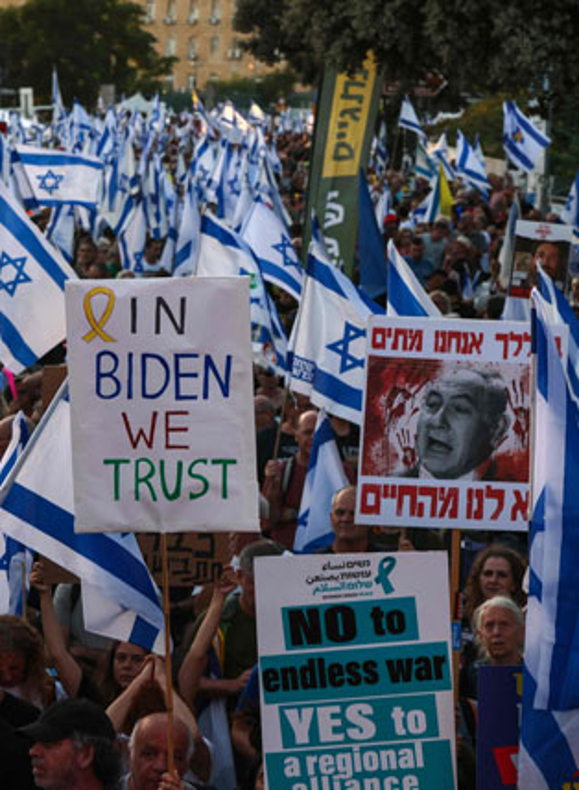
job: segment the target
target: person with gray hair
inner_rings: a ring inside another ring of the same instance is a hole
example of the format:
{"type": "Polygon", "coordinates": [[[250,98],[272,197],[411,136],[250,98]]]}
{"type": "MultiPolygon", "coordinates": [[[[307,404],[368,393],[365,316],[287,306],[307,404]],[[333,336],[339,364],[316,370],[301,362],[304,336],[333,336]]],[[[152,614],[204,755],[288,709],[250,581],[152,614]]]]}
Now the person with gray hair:
{"type": "Polygon", "coordinates": [[[417,427],[416,448],[418,459],[418,465],[402,474],[407,477],[431,477],[440,479],[497,480],[496,467],[492,455],[506,436],[510,423],[507,413],[508,397],[506,385],[500,373],[464,367],[459,369],[451,376],[445,375],[431,382],[427,388],[420,410],[417,427]]]}
{"type": "Polygon", "coordinates": [[[173,721],[173,745],[174,773],[169,773],[168,720],[167,712],[159,712],[142,717],[136,723],[129,739],[129,755],[130,761],[129,772],[123,779],[122,789],[186,789],[196,787],[183,779],[188,769],[194,750],[194,741],[192,733],[185,723],[175,717],[173,721]]]}
{"type": "Polygon", "coordinates": [[[100,706],[88,700],[80,698],[69,698],[53,704],[42,713],[37,721],[18,730],[32,740],[30,751],[34,778],[37,787],[45,789],[118,789],[121,771],[121,755],[116,742],[116,732],[110,720],[100,706]]]}
{"type": "Polygon", "coordinates": [[[478,669],[481,665],[520,666],[523,661],[524,631],[524,615],[522,610],[510,597],[499,595],[484,601],[476,610],[473,617],[473,622],[480,659],[470,664],[462,675],[461,684],[462,694],[466,697],[476,699],[478,695],[478,669]]]}

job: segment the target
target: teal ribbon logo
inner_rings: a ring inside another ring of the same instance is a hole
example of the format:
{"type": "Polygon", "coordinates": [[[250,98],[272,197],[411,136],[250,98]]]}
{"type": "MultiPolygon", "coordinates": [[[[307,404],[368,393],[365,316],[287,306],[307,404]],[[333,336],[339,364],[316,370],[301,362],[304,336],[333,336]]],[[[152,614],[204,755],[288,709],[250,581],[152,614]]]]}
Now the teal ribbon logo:
{"type": "Polygon", "coordinates": [[[397,562],[394,557],[388,557],[382,559],[379,564],[378,573],[374,580],[377,584],[381,584],[384,592],[384,594],[390,594],[395,590],[389,578],[395,567],[397,562]]]}

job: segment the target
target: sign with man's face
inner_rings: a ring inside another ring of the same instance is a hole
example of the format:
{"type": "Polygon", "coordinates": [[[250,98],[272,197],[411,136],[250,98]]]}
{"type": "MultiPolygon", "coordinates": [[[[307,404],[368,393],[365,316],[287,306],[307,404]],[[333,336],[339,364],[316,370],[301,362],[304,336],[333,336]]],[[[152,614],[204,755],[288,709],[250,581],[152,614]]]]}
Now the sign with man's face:
{"type": "Polygon", "coordinates": [[[530,328],[521,323],[373,317],[369,326],[362,444],[360,456],[357,516],[359,523],[424,527],[448,527],[527,530],[530,408],[530,328]]]}
{"type": "Polygon", "coordinates": [[[563,291],[567,290],[572,227],[562,224],[540,223],[528,221],[517,221],[515,231],[515,247],[508,295],[515,297],[529,298],[531,289],[537,282],[537,264],[541,265],[544,271],[563,291]]]}

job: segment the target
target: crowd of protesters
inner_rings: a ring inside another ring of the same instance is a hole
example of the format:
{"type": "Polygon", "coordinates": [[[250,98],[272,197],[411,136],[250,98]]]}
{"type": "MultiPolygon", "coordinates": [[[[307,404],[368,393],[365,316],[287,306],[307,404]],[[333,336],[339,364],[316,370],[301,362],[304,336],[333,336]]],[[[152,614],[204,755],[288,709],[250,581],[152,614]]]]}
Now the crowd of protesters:
{"type": "MultiPolygon", "coordinates": [[[[175,596],[172,605],[174,708],[174,769],[170,772],[167,751],[166,670],[162,661],[137,645],[109,641],[84,629],[78,583],[47,583],[43,560],[38,558],[32,572],[26,618],[4,614],[0,619],[0,760],[5,788],[188,788],[263,788],[253,568],[255,557],[291,552],[317,415],[316,406],[299,394],[284,392],[283,383],[273,372],[256,368],[254,397],[260,502],[261,534],[231,534],[231,555],[219,583],[175,596]],[[206,716],[216,701],[222,702],[219,719],[206,716]]],[[[384,248],[391,239],[444,316],[499,319],[503,311],[506,287],[498,259],[515,190],[509,176],[490,176],[491,192],[487,202],[476,190],[455,183],[452,215],[427,224],[413,222],[413,211],[426,195],[425,183],[410,174],[389,170],[379,176],[371,168],[367,177],[376,202],[387,186],[393,199],[382,221],[384,248]]],[[[456,721],[459,750],[459,787],[473,788],[476,733],[477,670],[483,664],[520,664],[522,660],[527,548],[524,536],[464,531],[461,564],[463,647],[456,721]]],[[[335,495],[331,516],[336,538],[329,552],[450,549],[449,531],[360,527],[355,524],[354,500],[359,440],[359,427],[331,417],[350,486],[335,495]]],[[[310,148],[309,135],[285,133],[276,138],[282,167],[280,188],[298,246],[303,229],[310,148]]],[[[43,399],[44,365],[65,362],[64,349],[58,349],[27,374],[8,380],[2,398],[3,426],[9,437],[12,418],[21,409],[34,426],[47,406],[43,399]]],[[[74,267],[81,278],[123,278],[115,236],[107,233],[97,240],[79,233],[75,246],[74,267]]],[[[152,238],[147,245],[145,276],[169,276],[159,266],[163,242],[152,238]]],[[[288,333],[297,307],[284,293],[273,290],[288,333]]],[[[556,214],[543,215],[522,200],[522,219],[558,222],[556,214]]]]}

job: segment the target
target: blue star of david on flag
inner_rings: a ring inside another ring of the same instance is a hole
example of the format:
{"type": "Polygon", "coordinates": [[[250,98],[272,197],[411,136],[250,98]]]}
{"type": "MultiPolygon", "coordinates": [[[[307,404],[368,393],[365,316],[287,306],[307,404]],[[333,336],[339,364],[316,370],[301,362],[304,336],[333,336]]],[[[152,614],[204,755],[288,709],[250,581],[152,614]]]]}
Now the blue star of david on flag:
{"type": "Polygon", "coordinates": [[[342,338],[326,346],[327,349],[337,354],[340,358],[340,375],[357,368],[363,368],[364,364],[364,358],[358,358],[351,354],[349,350],[350,344],[359,339],[365,337],[365,329],[359,328],[346,321],[344,327],[344,334],[342,338]]]}
{"type": "Polygon", "coordinates": [[[39,182],[39,188],[47,191],[51,195],[58,189],[65,176],[56,174],[49,168],[45,174],[36,176],[39,182]]]}
{"type": "Polygon", "coordinates": [[[237,174],[227,182],[230,188],[231,193],[235,196],[239,196],[241,193],[241,188],[237,174]]]}
{"type": "Polygon", "coordinates": [[[282,234],[280,242],[272,245],[273,249],[280,253],[283,258],[283,265],[286,267],[292,267],[300,269],[299,265],[296,261],[296,255],[291,240],[284,234],[282,234]]]}
{"type": "Polygon", "coordinates": [[[144,272],[143,263],[144,252],[136,252],[133,256],[134,260],[134,264],[133,271],[136,272],[144,272]]]}
{"type": "Polygon", "coordinates": [[[9,296],[13,297],[18,286],[23,283],[32,282],[32,280],[24,271],[24,267],[28,258],[24,256],[17,258],[11,258],[7,253],[2,252],[0,259],[0,291],[6,291],[9,296]],[[7,267],[12,267],[15,273],[13,279],[5,279],[8,274],[7,267]]]}

